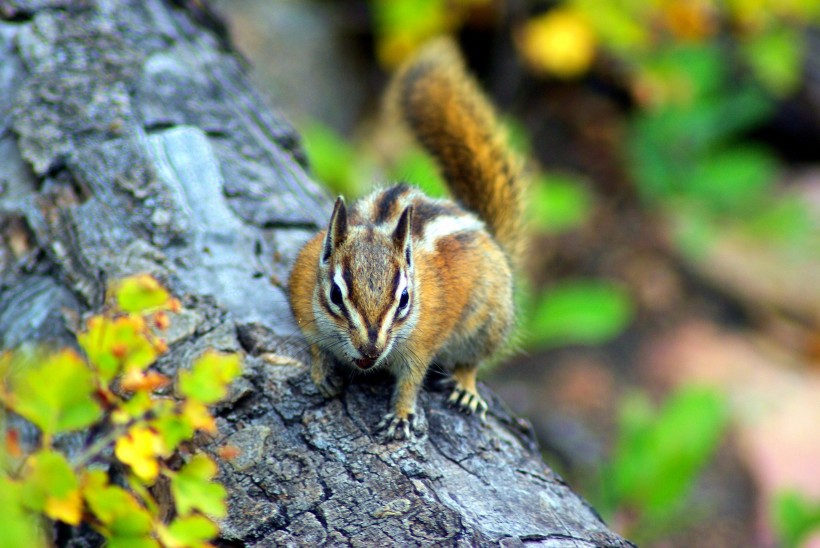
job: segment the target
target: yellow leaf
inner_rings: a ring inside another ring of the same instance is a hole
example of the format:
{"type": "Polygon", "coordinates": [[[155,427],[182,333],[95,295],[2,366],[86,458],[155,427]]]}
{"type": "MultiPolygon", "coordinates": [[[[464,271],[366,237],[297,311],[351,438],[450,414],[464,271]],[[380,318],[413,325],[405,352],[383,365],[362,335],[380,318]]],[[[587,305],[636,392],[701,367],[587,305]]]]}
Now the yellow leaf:
{"type": "Polygon", "coordinates": [[[72,525],[79,525],[82,515],[82,499],[80,489],[78,488],[68,493],[65,497],[59,498],[52,496],[47,498],[44,510],[46,515],[51,518],[72,525]]]}
{"type": "Polygon", "coordinates": [[[529,20],[524,26],[518,36],[518,47],[525,60],[537,71],[565,78],[577,77],[588,70],[594,58],[597,40],[591,26],[585,17],[577,10],[571,7],[559,7],[529,20]]]}
{"type": "Polygon", "coordinates": [[[184,416],[195,429],[201,430],[213,435],[217,433],[217,428],[215,420],[208,410],[206,405],[200,402],[192,400],[186,400],[182,411],[184,416]]]}
{"type": "Polygon", "coordinates": [[[158,458],[166,454],[165,446],[159,434],[149,428],[141,427],[133,427],[125,436],[118,438],[115,447],[115,455],[122,462],[129,465],[136,476],[146,481],[153,481],[158,476],[159,470],[158,458]]]}

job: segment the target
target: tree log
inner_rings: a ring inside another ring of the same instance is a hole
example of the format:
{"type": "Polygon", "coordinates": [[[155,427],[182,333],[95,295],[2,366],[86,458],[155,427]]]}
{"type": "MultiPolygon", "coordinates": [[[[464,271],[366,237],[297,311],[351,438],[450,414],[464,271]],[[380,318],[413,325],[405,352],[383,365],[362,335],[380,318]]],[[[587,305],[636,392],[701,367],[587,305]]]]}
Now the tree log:
{"type": "MultiPolygon", "coordinates": [[[[244,374],[217,410],[220,435],[196,440],[209,453],[228,443],[242,450],[237,458],[221,464],[219,479],[228,487],[230,516],[221,523],[223,545],[324,544],[474,545],[627,546],[631,545],[607,529],[595,512],[542,463],[529,424],[515,417],[482,385],[491,405],[487,425],[446,407],[443,393],[432,386],[418,398],[428,432],[410,443],[387,441],[374,427],[388,407],[389,383],[385,378],[352,383],[341,398],[324,399],[310,382],[301,341],[287,307],[285,281],[298,248],[329,216],[331,202],[309,177],[297,134],[254,90],[218,19],[199,2],[160,0],[2,0],[0,10],[0,348],[12,348],[26,341],[70,346],[83,317],[101,308],[108,280],[140,271],[154,274],[182,300],[183,310],[174,316],[167,337],[171,349],[155,367],[171,375],[208,347],[244,354],[244,374]]],[[[64,534],[76,545],[94,541],[64,534]]]]}

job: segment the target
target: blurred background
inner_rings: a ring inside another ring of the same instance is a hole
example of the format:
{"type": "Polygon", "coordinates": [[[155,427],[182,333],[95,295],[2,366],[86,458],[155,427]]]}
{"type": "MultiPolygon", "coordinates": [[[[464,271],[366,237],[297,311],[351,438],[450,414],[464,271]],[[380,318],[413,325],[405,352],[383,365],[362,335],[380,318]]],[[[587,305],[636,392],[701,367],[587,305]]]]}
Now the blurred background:
{"type": "Polygon", "coordinates": [[[530,216],[533,244],[521,282],[519,352],[483,376],[517,413],[531,419],[547,461],[590,501],[616,531],[645,546],[820,546],[820,0],[569,0],[562,2],[523,0],[219,0],[215,7],[228,19],[232,37],[249,62],[258,85],[302,133],[314,176],[332,191],[354,197],[381,183],[406,179],[437,195],[443,190],[431,161],[380,115],[380,95],[391,71],[428,38],[445,33],[457,37],[472,70],[500,109],[513,146],[525,157],[532,186],[530,216]]]}

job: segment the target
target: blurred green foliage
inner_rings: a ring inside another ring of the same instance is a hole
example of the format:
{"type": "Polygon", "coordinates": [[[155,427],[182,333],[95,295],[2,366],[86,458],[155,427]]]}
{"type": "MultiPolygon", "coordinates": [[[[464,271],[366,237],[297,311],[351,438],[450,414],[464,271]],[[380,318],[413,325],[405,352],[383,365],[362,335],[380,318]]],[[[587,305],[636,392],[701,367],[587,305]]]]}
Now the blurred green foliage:
{"type": "Polygon", "coordinates": [[[552,234],[558,234],[582,227],[585,222],[590,218],[593,206],[593,197],[586,185],[577,178],[567,174],[544,174],[537,178],[532,184],[529,195],[531,227],[537,230],[552,234]]]}
{"type": "Polygon", "coordinates": [[[633,311],[632,303],[627,293],[617,285],[600,280],[565,280],[548,287],[536,296],[520,300],[519,312],[523,328],[521,338],[524,345],[533,348],[544,348],[562,346],[569,344],[600,344],[608,341],[622,332],[632,319],[633,311]]]}
{"type": "Polygon", "coordinates": [[[750,34],[741,43],[741,50],[744,60],[759,80],[769,91],[778,96],[784,96],[795,91],[800,83],[805,55],[805,41],[802,29],[795,26],[787,26],[782,22],[762,32],[750,34]]]}
{"type": "Polygon", "coordinates": [[[810,501],[798,492],[791,491],[782,493],[776,498],[772,511],[772,519],[775,530],[784,548],[798,548],[808,539],[811,534],[820,534],[820,501],[810,501]]]}
{"type": "Polygon", "coordinates": [[[684,100],[668,103],[653,109],[639,112],[634,119],[629,140],[630,164],[640,193],[648,200],[667,200],[678,199],[695,200],[716,214],[741,214],[759,209],[771,190],[777,164],[775,157],[765,148],[739,142],[739,134],[760,123],[770,115],[773,105],[757,86],[737,81],[730,74],[719,47],[708,45],[670,48],[657,56],[653,68],[663,79],[686,80],[688,97],[684,100]]]}
{"type": "Polygon", "coordinates": [[[728,230],[747,234],[757,241],[809,250],[816,230],[804,205],[792,197],[780,194],[774,185],[780,168],[778,158],[766,147],[743,140],[744,133],[762,123],[771,115],[774,105],[772,97],[757,83],[733,74],[726,50],[717,44],[671,46],[655,55],[651,68],[658,76],[670,81],[680,81],[687,94],[685,98],[640,111],[633,117],[628,141],[629,165],[641,196],[650,204],[663,206],[676,231],[677,242],[685,255],[697,256],[728,230]]]}
{"type": "Polygon", "coordinates": [[[645,394],[635,393],[622,400],[618,433],[610,462],[602,469],[597,506],[606,515],[620,514],[629,517],[629,534],[646,540],[684,519],[686,500],[701,470],[711,457],[719,445],[727,423],[728,413],[723,397],[714,389],[691,386],[681,388],[670,396],[660,409],[655,409],[645,394]]]}
{"type": "Polygon", "coordinates": [[[446,186],[433,159],[421,149],[416,147],[411,147],[398,157],[397,161],[388,169],[388,177],[390,181],[398,181],[407,182],[417,186],[429,196],[434,197],[446,197],[448,193],[446,186]]]}
{"type": "Polygon", "coordinates": [[[348,197],[360,195],[362,191],[356,168],[358,160],[361,156],[356,148],[331,128],[319,122],[314,121],[300,128],[304,146],[313,175],[325,184],[336,194],[342,194],[348,197]]]}
{"type": "Polygon", "coordinates": [[[467,16],[471,7],[487,5],[491,0],[370,0],[369,5],[376,37],[376,55],[380,63],[386,68],[394,68],[400,63],[421,44],[432,37],[456,30],[467,16]]]}

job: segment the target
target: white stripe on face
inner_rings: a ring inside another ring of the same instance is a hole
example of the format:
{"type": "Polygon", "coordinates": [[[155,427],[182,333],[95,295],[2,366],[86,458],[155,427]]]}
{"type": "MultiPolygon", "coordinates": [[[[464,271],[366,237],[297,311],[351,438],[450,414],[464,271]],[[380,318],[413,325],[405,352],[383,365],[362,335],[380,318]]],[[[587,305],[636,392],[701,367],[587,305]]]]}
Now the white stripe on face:
{"type": "MultiPolygon", "coordinates": [[[[347,309],[350,308],[348,300],[348,289],[342,275],[341,268],[337,267],[334,271],[333,278],[328,289],[328,303],[337,309],[341,308],[334,303],[333,302],[331,296],[334,283],[340,289],[342,296],[342,301],[347,309]]],[[[338,310],[340,314],[343,311],[338,310]]]]}
{"type": "Polygon", "coordinates": [[[342,270],[338,265],[334,271],[333,280],[339,287],[342,292],[344,298],[346,301],[348,294],[348,289],[343,277],[342,270]]]}
{"type": "Polygon", "coordinates": [[[348,312],[353,328],[362,333],[366,332],[364,321],[360,313],[351,303],[348,298],[349,290],[344,280],[341,267],[338,265],[334,271],[333,280],[339,287],[342,293],[343,301],[348,312]]]}
{"type": "MultiPolygon", "coordinates": [[[[402,293],[407,288],[409,293],[408,281],[404,272],[401,272],[394,297],[395,303],[395,309],[399,311],[396,317],[401,318],[406,317],[409,311],[409,303],[403,310],[399,309],[402,293]]],[[[391,310],[391,314],[396,314],[392,308],[391,310]]],[[[387,316],[392,318],[392,315],[387,316]]]]}

